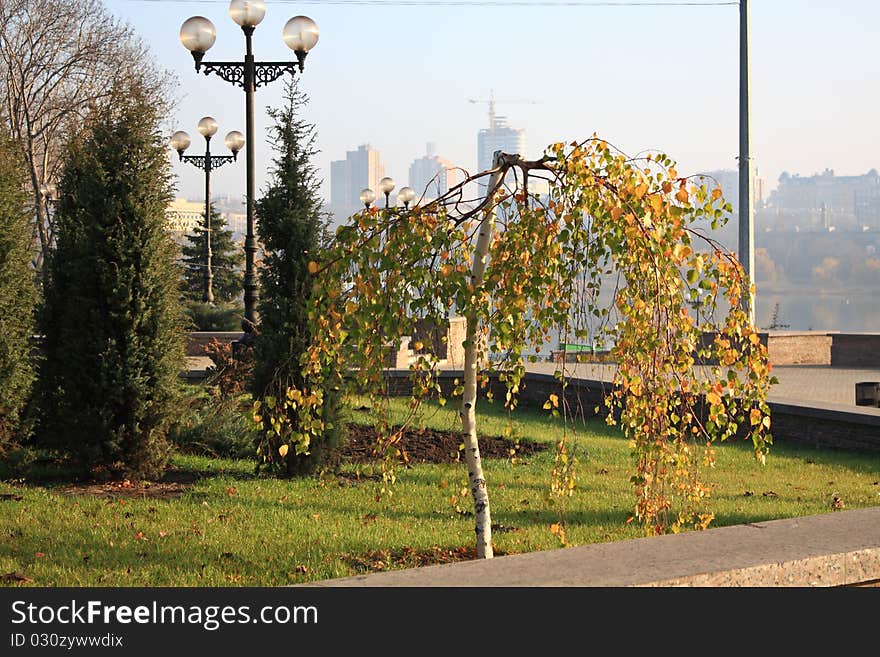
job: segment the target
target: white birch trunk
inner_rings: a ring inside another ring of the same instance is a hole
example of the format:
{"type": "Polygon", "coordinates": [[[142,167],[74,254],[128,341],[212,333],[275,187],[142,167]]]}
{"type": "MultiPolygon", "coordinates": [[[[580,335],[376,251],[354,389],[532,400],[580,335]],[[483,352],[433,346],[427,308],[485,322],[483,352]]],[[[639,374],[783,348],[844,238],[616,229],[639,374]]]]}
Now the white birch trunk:
{"type": "MultiPolygon", "coordinates": [[[[475,408],[477,398],[478,344],[481,340],[480,329],[475,308],[469,307],[464,314],[466,321],[466,335],[464,363],[464,388],[460,414],[462,422],[462,434],[468,471],[468,480],[474,504],[476,542],[478,558],[493,558],[490,505],[477,438],[475,408]]],[[[487,193],[490,197],[488,209],[483,213],[473,260],[471,280],[474,290],[482,284],[488,258],[488,253],[496,218],[494,198],[502,176],[498,171],[490,177],[487,193]]],[[[493,167],[498,167],[500,160],[500,152],[496,152],[493,167]]]]}

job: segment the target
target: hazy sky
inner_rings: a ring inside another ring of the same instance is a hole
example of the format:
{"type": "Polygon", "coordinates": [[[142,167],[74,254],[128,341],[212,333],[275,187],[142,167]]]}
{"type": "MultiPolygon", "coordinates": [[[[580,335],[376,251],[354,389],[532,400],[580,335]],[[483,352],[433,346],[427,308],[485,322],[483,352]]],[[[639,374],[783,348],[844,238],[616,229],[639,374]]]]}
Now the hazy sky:
{"type": "MultiPolygon", "coordinates": [[[[317,125],[320,153],[317,163],[329,194],[329,163],[365,141],[381,150],[387,173],[404,185],[411,160],[424,154],[425,142],[436,142],[438,154],[472,170],[477,164],[476,134],[487,123],[486,104],[469,104],[470,98],[487,98],[491,88],[498,99],[536,99],[540,104],[497,104],[512,126],[525,129],[530,152],[535,157],[549,142],[581,140],[595,132],[632,154],[646,148],[662,149],[678,161],[681,174],[736,166],[738,146],[738,6],[646,6],[401,6],[379,0],[300,1],[268,0],[266,16],[253,36],[256,59],[269,61],[293,58],[279,36],[286,19],[301,13],[314,18],[321,30],[321,39],[308,58],[300,86],[311,98],[304,117],[317,125]]],[[[880,132],[877,121],[880,50],[876,34],[880,19],[880,3],[869,0],[751,0],[753,155],[760,173],[772,187],[782,170],[809,175],[830,166],[839,175],[860,174],[880,165],[880,132]]],[[[129,22],[151,46],[160,65],[177,75],[180,99],[174,127],[198,137],[195,126],[201,116],[212,115],[220,122],[220,136],[233,129],[244,131],[244,93],[218,78],[195,73],[190,54],[178,42],[179,25],[192,14],[213,20],[219,34],[207,60],[241,60],[245,49],[241,29],[228,17],[228,0],[104,0],[112,13],[129,22]]],[[[264,143],[268,123],[264,107],[280,103],[281,80],[256,91],[257,183],[262,188],[270,154],[264,143]]],[[[215,173],[212,187],[217,193],[244,194],[244,159],[215,173]]],[[[180,194],[198,199],[203,192],[202,173],[191,166],[177,165],[180,194]]]]}

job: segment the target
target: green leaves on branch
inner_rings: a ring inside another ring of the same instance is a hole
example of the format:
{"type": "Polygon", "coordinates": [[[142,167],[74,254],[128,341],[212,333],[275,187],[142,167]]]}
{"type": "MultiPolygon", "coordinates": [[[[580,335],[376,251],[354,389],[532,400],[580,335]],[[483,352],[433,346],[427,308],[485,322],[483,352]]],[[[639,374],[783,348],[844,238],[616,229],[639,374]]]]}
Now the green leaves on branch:
{"type": "MultiPolygon", "coordinates": [[[[389,354],[429,326],[444,326],[449,312],[472,312],[481,328],[477,347],[480,362],[503,371],[507,405],[513,408],[525,373],[525,355],[545,355],[553,331],[613,345],[611,355],[617,364],[613,392],[606,398],[607,421],[619,424],[633,448],[634,517],[650,532],[677,531],[687,526],[706,527],[713,515],[704,507],[712,489],[699,474],[714,462],[713,442],[747,434],[761,463],[770,441],[766,396],[771,380],[766,350],[741,307],[748,283],[736,258],[694,228],[700,218],[723,219],[730,209],[718,190],[699,189],[677,174],[673,161],[661,153],[633,161],[596,137],[584,142],[550,146],[544,159],[533,163],[507,156],[502,166],[549,180],[549,194],[540,198],[521,189],[497,194],[498,219],[487,260],[484,281],[475,287],[470,273],[479,215],[490,207],[457,213],[461,184],[442,198],[407,211],[371,209],[359,213],[337,231],[335,243],[310,270],[314,276],[310,311],[311,347],[302,355],[303,395],[343,368],[349,368],[352,388],[373,394],[378,406],[389,354]],[[704,334],[715,337],[704,344],[704,334]]],[[[412,408],[441,389],[435,377],[440,358],[428,352],[411,365],[412,408]]],[[[564,444],[558,449],[554,481],[565,490],[574,479],[564,444]]],[[[320,403],[299,403],[300,422],[320,422],[320,403]]],[[[564,411],[564,401],[554,394],[544,408],[564,411]]]]}

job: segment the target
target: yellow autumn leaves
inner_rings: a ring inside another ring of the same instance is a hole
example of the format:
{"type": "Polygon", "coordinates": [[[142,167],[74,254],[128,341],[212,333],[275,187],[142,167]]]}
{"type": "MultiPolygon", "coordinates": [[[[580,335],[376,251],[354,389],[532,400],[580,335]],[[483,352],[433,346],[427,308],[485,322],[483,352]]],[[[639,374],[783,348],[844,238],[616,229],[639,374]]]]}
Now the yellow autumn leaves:
{"type": "MultiPolygon", "coordinates": [[[[459,221],[453,216],[462,186],[432,205],[404,212],[376,210],[359,214],[318,262],[310,262],[308,268],[315,277],[312,344],[304,377],[317,390],[316,379],[342,365],[351,375],[352,382],[368,392],[382,390],[389,345],[415,334],[415,317],[443,322],[449,308],[474,312],[488,338],[481,344],[518,367],[528,346],[538,348],[549,330],[570,325],[574,311],[601,317],[618,366],[617,390],[608,398],[609,419],[617,418],[634,451],[634,514],[649,531],[664,531],[690,522],[697,527],[706,526],[712,515],[703,509],[709,490],[697,469],[703,460],[696,445],[726,438],[748,428],[758,460],[764,459],[770,423],[765,401],[770,372],[766,351],[738,304],[745,282],[738,262],[699,240],[691,225],[699,218],[731,212],[718,190],[696,189],[678,174],[671,159],[661,153],[634,161],[596,137],[581,143],[551,145],[547,152],[553,156],[542,173],[552,180],[548,197],[537,202],[519,188],[507,197],[500,228],[491,241],[484,284],[475,290],[469,266],[477,233],[466,215],[459,221]],[[625,282],[605,307],[598,302],[603,270],[613,268],[625,282]],[[718,310],[719,299],[725,299],[732,309],[713,326],[718,339],[703,345],[701,331],[718,310]],[[692,290],[704,290],[699,323],[693,319],[692,290]],[[698,377],[694,363],[714,364],[698,377]],[[709,419],[704,416],[701,399],[709,406],[709,419]]],[[[438,390],[431,371],[438,361],[419,339],[410,343],[421,359],[411,368],[413,404],[438,390]]],[[[284,398],[301,412],[299,421],[318,421],[318,401],[284,398]]],[[[505,378],[511,400],[521,386],[524,369],[513,369],[505,378]]],[[[554,480],[574,481],[566,461],[558,461],[554,480]]],[[[555,413],[565,401],[551,393],[542,407],[555,413]]]]}

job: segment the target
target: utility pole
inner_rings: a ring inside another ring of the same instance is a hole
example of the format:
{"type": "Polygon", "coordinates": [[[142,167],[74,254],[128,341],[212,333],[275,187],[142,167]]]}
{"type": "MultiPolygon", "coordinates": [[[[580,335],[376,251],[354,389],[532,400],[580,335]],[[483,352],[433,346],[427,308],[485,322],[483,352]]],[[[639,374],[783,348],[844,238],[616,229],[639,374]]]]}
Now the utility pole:
{"type": "Polygon", "coordinates": [[[743,291],[743,304],[753,325],[755,321],[754,297],[749,290],[754,283],[754,212],[752,166],[750,152],[750,85],[749,40],[748,30],[749,22],[748,0],[740,0],[740,88],[739,135],[740,139],[739,172],[739,259],[745,271],[747,285],[749,289],[743,291]]]}

